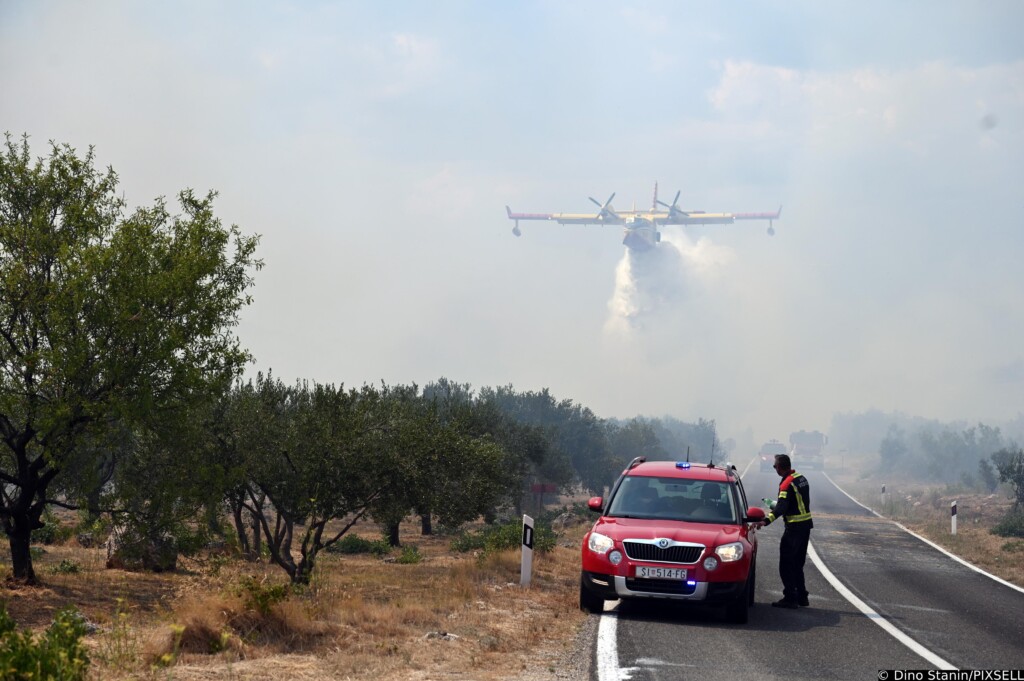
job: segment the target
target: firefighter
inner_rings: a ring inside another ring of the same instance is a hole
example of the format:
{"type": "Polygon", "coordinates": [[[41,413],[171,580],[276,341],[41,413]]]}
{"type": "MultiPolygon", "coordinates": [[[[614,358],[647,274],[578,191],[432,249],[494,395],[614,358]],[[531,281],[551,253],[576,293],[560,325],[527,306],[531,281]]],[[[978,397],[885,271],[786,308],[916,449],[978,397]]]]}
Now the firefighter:
{"type": "Polygon", "coordinates": [[[784,520],[785,526],[780,545],[779,572],[783,585],[783,598],[773,603],[772,606],[792,609],[809,605],[808,594],[805,586],[804,569],[811,530],[813,525],[810,509],[809,485],[805,477],[792,469],[790,457],[785,454],[775,455],[774,468],[781,478],[777,503],[758,526],[763,527],[780,517],[784,520]]]}

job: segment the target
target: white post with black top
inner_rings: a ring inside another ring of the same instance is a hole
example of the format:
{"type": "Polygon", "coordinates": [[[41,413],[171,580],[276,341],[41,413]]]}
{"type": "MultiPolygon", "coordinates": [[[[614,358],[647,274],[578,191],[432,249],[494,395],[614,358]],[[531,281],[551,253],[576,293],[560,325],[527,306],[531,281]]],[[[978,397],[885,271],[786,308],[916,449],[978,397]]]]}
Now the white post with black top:
{"type": "Polygon", "coordinates": [[[957,501],[955,500],[951,502],[951,534],[956,536],[957,532],[957,501]]]}
{"type": "Polygon", "coordinates": [[[522,548],[521,575],[521,586],[529,586],[531,581],[532,573],[532,563],[534,539],[534,521],[530,516],[523,514],[522,548]]]}

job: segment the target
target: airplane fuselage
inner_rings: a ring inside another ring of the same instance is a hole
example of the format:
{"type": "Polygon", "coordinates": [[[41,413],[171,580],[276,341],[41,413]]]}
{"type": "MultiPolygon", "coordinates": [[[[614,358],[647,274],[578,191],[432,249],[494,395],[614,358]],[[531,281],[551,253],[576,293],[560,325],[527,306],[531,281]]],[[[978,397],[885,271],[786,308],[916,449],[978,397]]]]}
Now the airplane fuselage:
{"type": "Polygon", "coordinates": [[[661,235],[653,221],[640,217],[631,217],[625,221],[623,244],[628,248],[635,251],[646,251],[654,248],[661,239],[661,235]]]}

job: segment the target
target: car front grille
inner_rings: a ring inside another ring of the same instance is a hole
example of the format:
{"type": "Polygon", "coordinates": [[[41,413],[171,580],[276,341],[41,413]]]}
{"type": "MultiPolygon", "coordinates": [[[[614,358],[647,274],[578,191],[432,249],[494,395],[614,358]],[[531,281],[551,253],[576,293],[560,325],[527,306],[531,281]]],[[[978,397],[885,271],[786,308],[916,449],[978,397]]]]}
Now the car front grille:
{"type": "Polygon", "coordinates": [[[654,562],[686,564],[693,564],[697,562],[705,548],[701,546],[681,546],[677,545],[660,548],[656,544],[650,543],[625,540],[623,544],[626,554],[630,559],[654,562]]]}

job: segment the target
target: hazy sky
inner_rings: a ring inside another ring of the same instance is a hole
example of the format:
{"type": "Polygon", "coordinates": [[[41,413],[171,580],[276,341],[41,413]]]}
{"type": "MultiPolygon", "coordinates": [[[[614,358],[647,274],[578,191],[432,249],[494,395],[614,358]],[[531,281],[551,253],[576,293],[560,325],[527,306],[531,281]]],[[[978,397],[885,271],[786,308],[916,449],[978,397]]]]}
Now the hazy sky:
{"type": "Polygon", "coordinates": [[[426,382],[443,376],[478,387],[511,384],[521,390],[550,389],[607,417],[663,416],[715,418],[724,438],[750,427],[758,440],[804,428],[827,429],[832,413],[876,408],[940,419],[1000,421],[1024,412],[1024,41],[1024,3],[924,1],[597,2],[104,2],[0,0],[0,129],[29,136],[37,156],[46,154],[48,139],[95,149],[100,166],[113,165],[131,207],[189,188],[220,191],[215,210],[224,222],[263,236],[259,254],[265,261],[238,332],[258,364],[286,381],[301,378],[344,384],[426,382]],[[513,237],[504,205],[523,212],[585,212],[615,191],[617,208],[649,207],[655,180],[665,201],[682,189],[682,208],[741,212],[785,209],[772,238],[761,223],[664,230],[666,247],[654,263],[627,262],[619,229],[524,223],[522,238],[513,237]]]}

